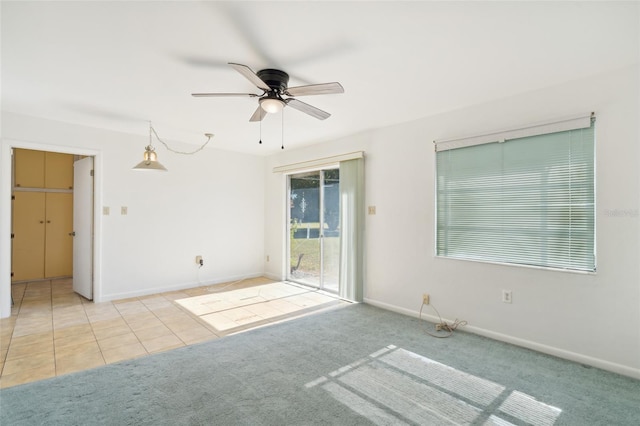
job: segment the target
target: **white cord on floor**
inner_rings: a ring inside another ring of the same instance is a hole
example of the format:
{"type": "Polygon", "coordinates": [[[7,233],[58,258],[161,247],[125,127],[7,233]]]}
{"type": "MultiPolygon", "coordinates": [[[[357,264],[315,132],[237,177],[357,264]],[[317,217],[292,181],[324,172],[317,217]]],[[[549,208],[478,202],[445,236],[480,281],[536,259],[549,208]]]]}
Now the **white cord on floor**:
{"type": "MultiPolygon", "coordinates": [[[[456,319],[452,324],[448,324],[447,322],[443,321],[437,309],[431,304],[429,304],[437,314],[440,322],[435,325],[435,331],[437,332],[444,331],[448,334],[440,335],[431,333],[429,330],[424,330],[427,334],[433,337],[440,338],[446,338],[450,337],[457,328],[461,326],[467,325],[467,321],[461,320],[456,319]]],[[[419,319],[422,320],[422,310],[426,303],[422,303],[419,313],[419,319]]]]}

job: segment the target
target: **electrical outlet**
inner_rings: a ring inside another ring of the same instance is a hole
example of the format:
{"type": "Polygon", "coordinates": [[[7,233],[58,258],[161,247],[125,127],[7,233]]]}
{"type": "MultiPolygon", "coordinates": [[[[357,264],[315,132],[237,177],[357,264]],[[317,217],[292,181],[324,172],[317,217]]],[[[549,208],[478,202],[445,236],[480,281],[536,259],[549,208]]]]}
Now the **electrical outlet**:
{"type": "Polygon", "coordinates": [[[423,296],[423,304],[424,304],[428,305],[430,301],[430,297],[428,293],[424,293],[423,296]]]}
{"type": "Polygon", "coordinates": [[[511,304],[512,302],[512,291],[510,290],[504,290],[503,288],[502,293],[502,302],[511,304]]]}
{"type": "Polygon", "coordinates": [[[203,257],[199,255],[195,257],[196,261],[196,265],[197,264],[201,266],[203,266],[203,257]]]}

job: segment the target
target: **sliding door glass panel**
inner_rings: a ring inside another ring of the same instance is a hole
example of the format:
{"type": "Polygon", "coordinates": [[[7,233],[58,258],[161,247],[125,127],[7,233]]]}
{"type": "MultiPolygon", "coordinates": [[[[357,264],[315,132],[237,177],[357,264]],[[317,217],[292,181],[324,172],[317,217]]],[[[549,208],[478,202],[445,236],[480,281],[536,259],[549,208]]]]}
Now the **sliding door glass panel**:
{"type": "Polygon", "coordinates": [[[322,193],[322,220],[323,224],[322,228],[323,234],[322,242],[323,250],[322,262],[323,270],[322,279],[323,289],[338,293],[339,275],[340,249],[340,198],[339,175],[339,169],[323,170],[322,193]]]}
{"type": "Polygon", "coordinates": [[[340,232],[340,206],[339,169],[332,169],[308,172],[292,175],[289,178],[289,274],[288,279],[297,282],[333,292],[338,292],[339,288],[340,232]]]}
{"type": "Polygon", "coordinates": [[[321,268],[320,205],[320,171],[290,175],[290,239],[289,243],[290,263],[290,279],[302,283],[317,287],[321,287],[321,268]]]}

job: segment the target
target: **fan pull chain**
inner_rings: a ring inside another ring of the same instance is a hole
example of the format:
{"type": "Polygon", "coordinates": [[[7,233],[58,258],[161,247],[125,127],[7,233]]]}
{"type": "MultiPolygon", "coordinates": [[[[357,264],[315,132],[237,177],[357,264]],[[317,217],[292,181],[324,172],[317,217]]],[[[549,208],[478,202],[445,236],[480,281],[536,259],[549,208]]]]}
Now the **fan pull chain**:
{"type": "Polygon", "coordinates": [[[281,114],[281,149],[284,150],[284,109],[282,109],[281,114]]]}
{"type": "Polygon", "coordinates": [[[262,132],[262,124],[261,126],[262,120],[262,108],[260,111],[260,122],[259,120],[260,131],[259,144],[262,144],[261,136],[262,132]]]}

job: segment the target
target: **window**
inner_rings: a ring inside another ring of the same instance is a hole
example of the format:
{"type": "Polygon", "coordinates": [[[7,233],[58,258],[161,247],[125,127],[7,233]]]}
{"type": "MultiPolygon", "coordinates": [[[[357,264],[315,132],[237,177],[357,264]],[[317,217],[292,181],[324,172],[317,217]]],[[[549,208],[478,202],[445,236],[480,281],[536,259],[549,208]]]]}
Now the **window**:
{"type": "Polygon", "coordinates": [[[586,116],[576,127],[575,120],[568,124],[534,127],[516,131],[452,141],[444,141],[436,143],[436,189],[437,217],[436,254],[443,257],[584,271],[595,271],[594,156],[594,119],[586,116]],[[570,130],[555,131],[566,127],[570,130]]]}

